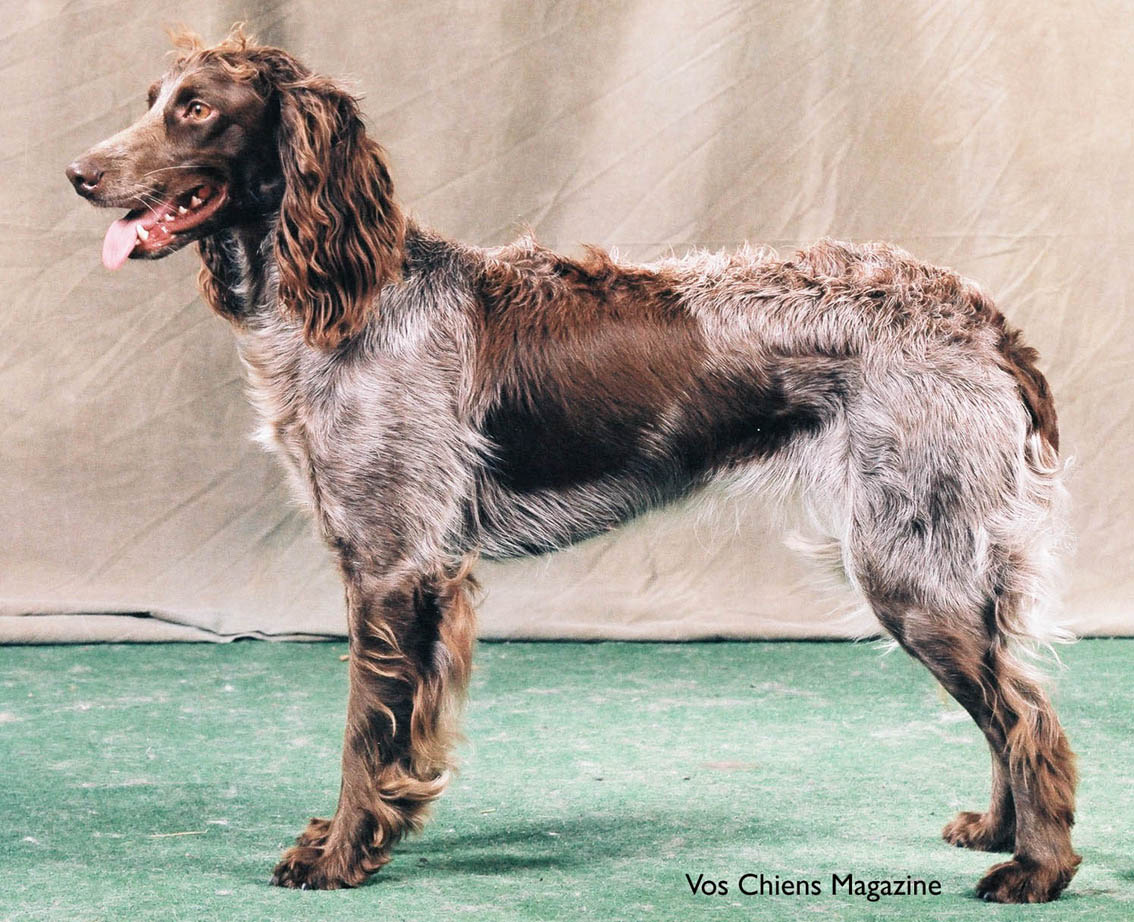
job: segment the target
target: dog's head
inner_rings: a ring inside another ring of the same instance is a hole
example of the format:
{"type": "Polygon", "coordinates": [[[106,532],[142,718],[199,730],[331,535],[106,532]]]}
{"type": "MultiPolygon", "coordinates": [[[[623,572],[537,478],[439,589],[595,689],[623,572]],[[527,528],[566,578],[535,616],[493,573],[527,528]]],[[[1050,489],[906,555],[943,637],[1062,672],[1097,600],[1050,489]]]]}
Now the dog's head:
{"type": "Polygon", "coordinates": [[[404,222],[392,195],[392,185],[380,146],[367,137],[356,100],[329,80],[312,73],[283,50],[252,43],[238,28],[218,46],[205,47],[188,32],[175,35],[176,56],[170,69],[148,89],[148,110],[136,123],[92,148],[67,167],[67,175],[77,192],[98,206],[127,209],[127,214],[110,225],[103,242],[103,262],[115,270],[128,259],[159,259],[196,240],[206,261],[201,280],[207,298],[217,310],[234,311],[231,296],[215,271],[215,250],[209,239],[223,228],[265,226],[272,228],[274,253],[279,272],[278,302],[302,318],[309,343],[331,347],[360,328],[380,286],[400,273],[404,222]]]}

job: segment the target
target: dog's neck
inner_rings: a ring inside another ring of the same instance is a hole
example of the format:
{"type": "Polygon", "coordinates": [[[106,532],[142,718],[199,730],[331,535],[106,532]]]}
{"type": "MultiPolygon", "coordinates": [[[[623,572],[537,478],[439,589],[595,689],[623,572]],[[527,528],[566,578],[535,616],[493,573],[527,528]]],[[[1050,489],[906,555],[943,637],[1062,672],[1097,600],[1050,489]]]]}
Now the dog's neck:
{"type": "Polygon", "coordinates": [[[227,319],[241,326],[254,322],[267,311],[275,309],[277,280],[273,247],[276,218],[272,216],[222,229],[200,243],[200,253],[203,264],[200,280],[203,295],[211,307],[227,319]]]}
{"type": "MultiPolygon", "coordinates": [[[[255,328],[277,318],[280,312],[278,297],[279,272],[275,250],[275,239],[278,214],[271,214],[256,220],[222,229],[200,243],[199,249],[203,265],[199,280],[204,298],[214,310],[239,327],[255,328]]],[[[429,245],[436,245],[438,238],[420,229],[412,222],[408,222],[400,249],[403,260],[403,276],[413,270],[415,243],[427,240],[429,245]]]]}

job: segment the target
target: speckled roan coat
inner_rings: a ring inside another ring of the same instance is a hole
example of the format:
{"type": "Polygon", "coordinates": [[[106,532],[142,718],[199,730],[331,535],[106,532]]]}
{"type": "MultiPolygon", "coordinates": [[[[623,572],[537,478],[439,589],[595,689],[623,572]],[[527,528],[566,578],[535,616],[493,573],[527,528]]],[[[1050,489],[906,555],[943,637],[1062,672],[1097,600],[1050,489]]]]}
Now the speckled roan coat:
{"type": "MultiPolygon", "coordinates": [[[[351,633],[350,690],[340,803],[333,820],[314,820],[275,870],[276,884],[325,888],[357,885],[382,864],[446,784],[453,712],[468,678],[475,627],[466,588],[472,558],[546,553],[614,527],[649,509],[714,486],[800,497],[828,552],[901,647],[925,664],[980,725],[993,754],[993,795],[987,813],[961,813],[943,832],[951,844],[1016,853],[981,879],[978,894],[1006,902],[1053,900],[1069,882],[1080,860],[1071,848],[1075,762],[1051,705],[1013,650],[1042,631],[1034,616],[1054,538],[1058,464],[1055,411],[1034,356],[976,285],[888,246],[821,242],[787,260],[763,250],[702,254],[631,267],[593,248],[582,260],[555,255],[529,239],[488,250],[453,243],[402,218],[379,147],[368,139],[353,99],[278,51],[236,37],[210,50],[191,43],[156,88],[143,121],[92,150],[72,168],[77,189],[101,205],[172,202],[203,177],[227,197],[214,215],[160,245],[139,236],[135,257],[159,257],[193,239],[200,242],[206,300],[233,324],[268,443],[282,455],[341,564],[351,633]]],[[[191,225],[154,207],[142,218],[191,225]]]]}

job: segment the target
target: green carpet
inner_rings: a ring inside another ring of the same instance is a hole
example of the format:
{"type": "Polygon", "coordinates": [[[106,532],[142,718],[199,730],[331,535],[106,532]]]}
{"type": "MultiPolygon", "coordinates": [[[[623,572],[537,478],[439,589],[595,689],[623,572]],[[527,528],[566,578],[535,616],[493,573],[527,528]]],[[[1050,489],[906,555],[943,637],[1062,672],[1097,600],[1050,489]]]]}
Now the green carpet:
{"type": "Polygon", "coordinates": [[[926,919],[1134,920],[1134,719],[1130,704],[1134,641],[1090,640],[1065,649],[1056,697],[1083,773],[1075,841],[1085,861],[1064,899],[1042,907],[989,907],[973,898],[973,884],[994,856],[948,847],[938,834],[955,810],[985,807],[988,787],[987,752],[974,726],[911,660],[873,645],[827,643],[677,644],[485,644],[479,649],[462,753],[464,767],[422,837],[407,842],[371,884],[354,891],[296,893],[267,886],[272,863],[311,815],[328,815],[335,805],[346,682],[343,645],[266,644],[0,648],[0,919],[23,920],[469,920],[926,919]],[[831,891],[831,874],[940,880],[942,895],[867,899],[831,891]],[[821,881],[820,896],[745,896],[736,889],[744,873],[821,881]],[[692,895],[686,876],[729,881],[728,894],[692,895]]]}

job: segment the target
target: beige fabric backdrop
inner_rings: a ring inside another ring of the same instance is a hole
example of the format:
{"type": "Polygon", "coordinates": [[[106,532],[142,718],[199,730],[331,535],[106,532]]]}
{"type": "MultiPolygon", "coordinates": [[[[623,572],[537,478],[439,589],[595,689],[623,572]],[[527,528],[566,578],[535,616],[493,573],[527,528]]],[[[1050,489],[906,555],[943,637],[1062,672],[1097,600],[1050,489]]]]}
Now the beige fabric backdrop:
{"type": "MultiPolygon", "coordinates": [[[[693,246],[730,247],[747,238],[786,250],[820,236],[889,240],[984,282],[1039,349],[1060,403],[1066,448],[1077,458],[1072,491],[1080,550],[1071,570],[1068,614],[1084,631],[1134,633],[1131,313],[1134,25],[1128,4],[1022,0],[747,3],[620,0],[613,2],[210,2],[4,2],[0,44],[0,201],[0,537],[0,639],[224,636],[339,633],[344,623],[335,570],[289,496],[277,465],[247,438],[253,426],[229,332],[196,298],[194,252],[108,274],[98,260],[107,221],[70,192],[61,171],[69,159],[141,113],[145,88],[163,65],[163,25],[183,20],[214,39],[237,19],[326,72],[350,78],[392,160],[401,198],[418,217],[450,235],[483,244],[504,243],[524,221],[548,244],[569,249],[590,240],[642,259],[693,246]],[[108,612],[150,613],[161,618],[107,617],[108,612]]],[[[714,520],[686,511],[652,516],[621,533],[546,559],[484,567],[483,633],[492,636],[591,637],[795,636],[870,631],[869,619],[837,619],[754,505],[714,520]]]]}

